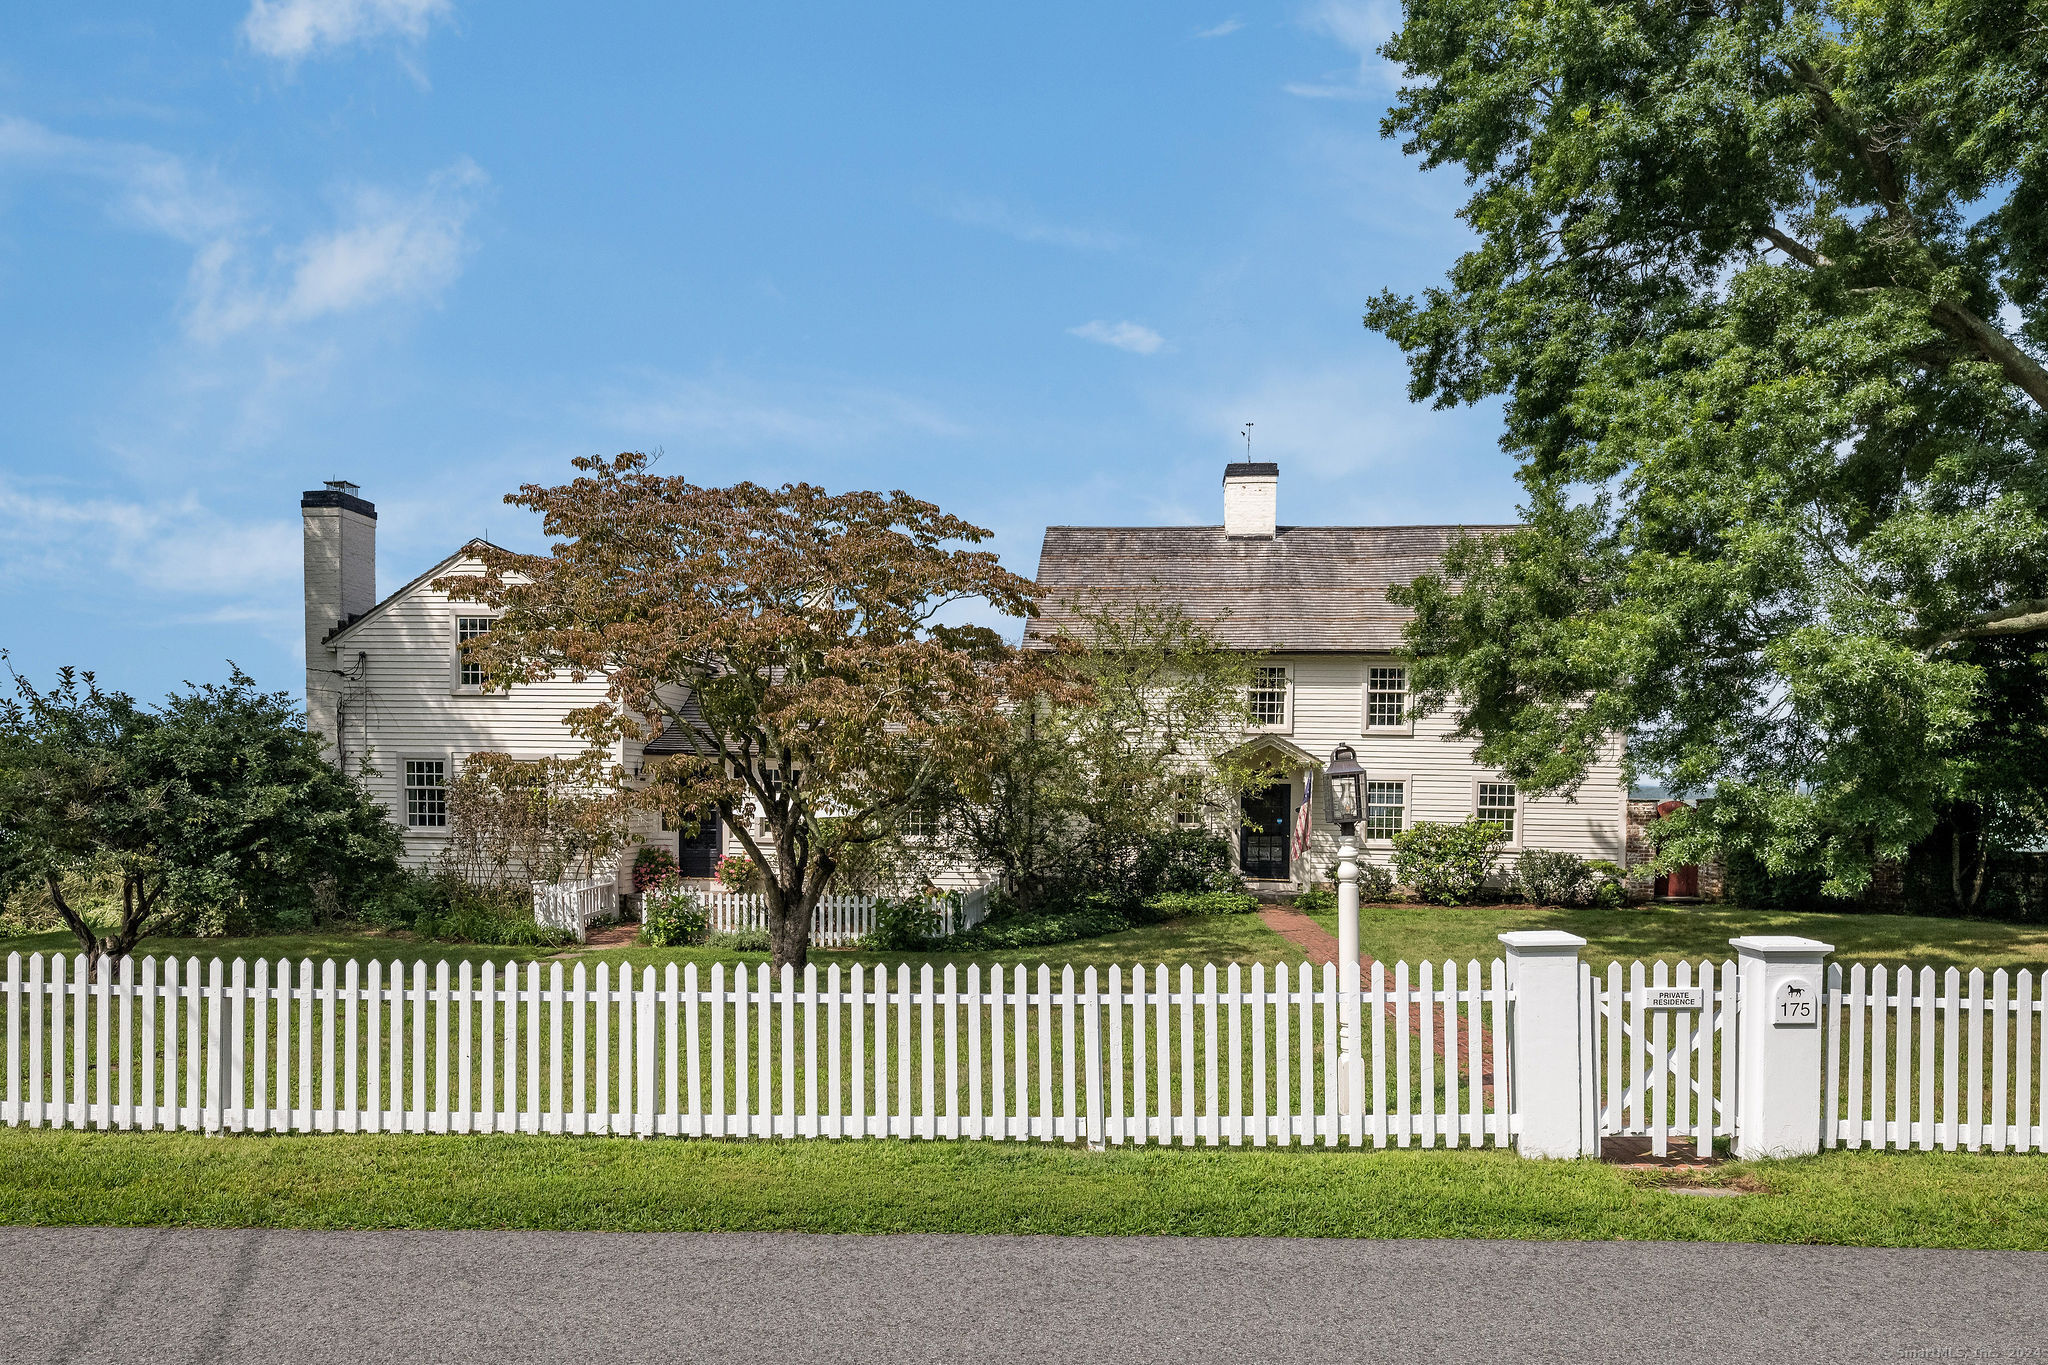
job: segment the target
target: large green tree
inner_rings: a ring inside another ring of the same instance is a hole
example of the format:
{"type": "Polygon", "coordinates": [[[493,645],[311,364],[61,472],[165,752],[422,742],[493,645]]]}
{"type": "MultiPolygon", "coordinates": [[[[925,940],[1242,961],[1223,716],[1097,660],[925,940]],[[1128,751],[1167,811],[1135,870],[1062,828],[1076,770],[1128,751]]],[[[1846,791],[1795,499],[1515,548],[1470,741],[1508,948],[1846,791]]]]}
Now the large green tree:
{"type": "Polygon", "coordinates": [[[322,740],[308,731],[289,695],[265,692],[233,665],[228,683],[191,686],[153,708],[98,685],[93,673],[65,669],[47,692],[14,674],[12,697],[0,698],[0,893],[38,882],[98,973],[100,961],[123,958],[173,910],[218,909],[253,920],[309,902],[324,883],[345,898],[378,889],[395,873],[400,837],[381,809],[322,757],[322,740]],[[73,902],[65,887],[102,874],[119,884],[121,898],[108,924],[73,902]]]}
{"type": "Polygon", "coordinates": [[[1823,871],[1829,892],[1846,895],[1939,827],[1956,838],[1958,899],[1968,907],[1988,850],[2039,832],[2048,782],[2048,467],[2043,438],[2048,396],[2048,8],[2038,3],[1554,3],[1541,0],[1412,0],[1385,53],[1406,75],[1383,127],[1428,167],[1461,167],[1474,188],[1461,214],[1478,240],[1421,299],[1381,295],[1365,319],[1409,354],[1413,397],[1447,405],[1504,397],[1505,437],[1527,494],[1523,530],[1458,545],[1444,570],[1406,588],[1419,701],[1453,708],[1484,756],[1538,790],[1572,789],[1611,736],[1625,736],[1631,768],[1719,794],[1709,813],[1675,823],[1667,854],[1691,857],[1712,841],[1752,849],[1775,871],[1823,871]]]}

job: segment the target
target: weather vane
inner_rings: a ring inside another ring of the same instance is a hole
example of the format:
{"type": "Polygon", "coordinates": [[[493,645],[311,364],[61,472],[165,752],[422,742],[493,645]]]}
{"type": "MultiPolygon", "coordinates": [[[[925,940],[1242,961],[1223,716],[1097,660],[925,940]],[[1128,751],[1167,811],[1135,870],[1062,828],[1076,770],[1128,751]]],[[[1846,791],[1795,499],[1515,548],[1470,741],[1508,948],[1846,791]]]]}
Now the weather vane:
{"type": "Polygon", "coordinates": [[[1247,456],[1248,460],[1251,452],[1251,442],[1253,422],[1247,421],[1242,426],[1241,430],[1245,440],[1247,456]]]}

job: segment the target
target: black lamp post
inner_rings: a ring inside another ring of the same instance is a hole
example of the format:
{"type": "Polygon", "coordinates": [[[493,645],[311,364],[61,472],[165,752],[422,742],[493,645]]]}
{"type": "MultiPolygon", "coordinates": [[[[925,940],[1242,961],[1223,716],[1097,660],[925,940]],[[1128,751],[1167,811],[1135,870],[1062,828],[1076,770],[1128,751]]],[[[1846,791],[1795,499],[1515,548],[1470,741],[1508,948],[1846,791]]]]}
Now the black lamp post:
{"type": "Polygon", "coordinates": [[[1329,795],[1329,817],[1347,836],[1354,833],[1356,824],[1363,818],[1362,783],[1364,771],[1356,761],[1355,754],[1351,746],[1339,744],[1334,751],[1326,770],[1326,779],[1329,795]]]}

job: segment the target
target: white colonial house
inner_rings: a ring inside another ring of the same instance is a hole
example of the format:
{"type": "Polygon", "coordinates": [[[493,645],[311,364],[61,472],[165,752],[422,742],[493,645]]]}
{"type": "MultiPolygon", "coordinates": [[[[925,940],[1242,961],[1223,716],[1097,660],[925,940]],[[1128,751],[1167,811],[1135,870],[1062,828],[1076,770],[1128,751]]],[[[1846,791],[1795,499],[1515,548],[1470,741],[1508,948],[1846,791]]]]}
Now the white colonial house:
{"type": "MultiPolygon", "coordinates": [[[[1500,775],[1482,768],[1442,715],[1417,721],[1407,707],[1407,675],[1398,655],[1406,613],[1386,601],[1386,588],[1437,565],[1456,527],[1307,527],[1277,525],[1277,465],[1228,465],[1221,527],[1048,528],[1038,571],[1043,615],[1029,623],[1025,644],[1042,643],[1069,621],[1065,606],[1080,597],[1146,596],[1179,606],[1226,644],[1260,653],[1251,706],[1261,722],[1244,741],[1268,753],[1287,779],[1246,802],[1237,841],[1244,875],[1277,890],[1329,878],[1336,841],[1317,792],[1305,854],[1292,849],[1305,785],[1340,743],[1352,744],[1365,771],[1371,812],[1360,832],[1368,859],[1387,862],[1393,833],[1419,820],[1460,821],[1475,814],[1507,826],[1510,849],[1547,848],[1623,862],[1627,813],[1618,745],[1573,798],[1527,798],[1500,775]]],[[[472,540],[381,599],[376,596],[375,509],[353,484],[337,481],[303,495],[308,723],[332,743],[335,762],[362,777],[405,832],[408,862],[429,863],[447,838],[446,786],[471,752],[493,751],[527,759],[581,752],[562,717],[604,695],[602,680],[549,682],[490,692],[461,656],[460,643],[492,626],[488,610],[453,600],[431,585],[438,577],[482,570],[472,540]]],[[[720,853],[741,851],[736,837],[715,822],[693,836],[644,827],[621,855],[622,873],[640,846],[660,844],[675,850],[687,876],[708,877],[720,853]]],[[[643,746],[626,740],[614,757],[628,773],[640,766],[643,746]]]]}
{"type": "Polygon", "coordinates": [[[1369,816],[1358,832],[1368,861],[1389,863],[1394,833],[1420,821],[1461,822],[1474,815],[1506,827],[1510,854],[1533,848],[1571,851],[1585,858],[1623,862],[1628,809],[1618,744],[1588,776],[1575,798],[1531,798],[1474,759],[1474,744],[1451,738],[1452,722],[1441,714],[1418,721],[1408,706],[1408,674],[1400,656],[1407,611],[1386,601],[1387,590],[1437,566],[1455,534],[1505,528],[1282,526],[1277,521],[1278,466],[1272,463],[1235,463],[1223,472],[1223,525],[1156,527],[1048,527],[1037,573],[1040,615],[1027,626],[1027,645],[1073,625],[1071,604],[1084,599],[1097,606],[1136,596],[1178,607],[1224,644],[1258,654],[1252,709],[1259,723],[1244,744],[1264,751],[1287,779],[1245,801],[1236,839],[1244,875],[1277,890],[1331,878],[1337,837],[1318,785],[1305,850],[1297,857],[1295,836],[1306,786],[1340,744],[1351,745],[1365,774],[1369,816]]]}

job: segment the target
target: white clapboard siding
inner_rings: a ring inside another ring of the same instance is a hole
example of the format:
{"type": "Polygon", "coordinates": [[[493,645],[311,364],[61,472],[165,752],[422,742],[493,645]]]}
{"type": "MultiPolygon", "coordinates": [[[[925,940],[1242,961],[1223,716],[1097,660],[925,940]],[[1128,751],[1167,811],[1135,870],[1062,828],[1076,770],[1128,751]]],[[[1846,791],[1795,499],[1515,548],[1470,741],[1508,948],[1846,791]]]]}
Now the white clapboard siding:
{"type": "MultiPolygon", "coordinates": [[[[1453,738],[1454,720],[1448,713],[1422,718],[1401,730],[1361,732],[1367,668],[1399,661],[1359,654],[1275,655],[1260,660],[1288,667],[1291,689],[1287,738],[1313,755],[1326,756],[1340,743],[1352,746],[1367,775],[1406,782],[1406,820],[1461,823],[1473,814],[1477,779],[1498,779],[1498,773],[1476,762],[1474,741],[1453,738]]],[[[1612,744],[1594,761],[1576,798],[1527,796],[1519,803],[1516,834],[1506,857],[1522,849],[1555,849],[1590,859],[1625,860],[1626,788],[1622,780],[1620,745],[1612,744]]],[[[1327,879],[1333,875],[1339,831],[1329,820],[1319,784],[1309,849],[1295,875],[1327,879]]],[[[1390,866],[1392,849],[1389,840],[1361,840],[1365,860],[1390,866]]],[[[1301,776],[1290,774],[1290,809],[1302,799],[1301,776]]]]}
{"type": "Polygon", "coordinates": [[[2048,1151],[2041,1105],[2048,1083],[2048,1048],[2043,1048],[2043,982],[2031,971],[1934,969],[1838,963],[1828,967],[1823,1141],[1827,1145],[1901,1150],[2048,1151]]]}

